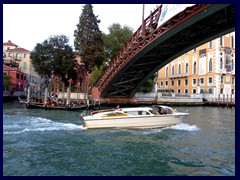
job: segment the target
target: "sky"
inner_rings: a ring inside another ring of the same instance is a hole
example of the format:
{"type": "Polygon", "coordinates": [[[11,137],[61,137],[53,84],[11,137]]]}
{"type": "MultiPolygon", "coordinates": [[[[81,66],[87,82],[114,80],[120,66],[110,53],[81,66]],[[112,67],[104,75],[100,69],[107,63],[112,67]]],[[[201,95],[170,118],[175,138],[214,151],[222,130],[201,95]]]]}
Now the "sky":
{"type": "MultiPolygon", "coordinates": [[[[82,12],[82,4],[3,4],[3,42],[7,42],[9,40],[20,47],[24,48],[30,51],[33,50],[37,43],[41,43],[48,38],[53,35],[66,35],[69,39],[69,44],[74,48],[73,44],[74,40],[74,30],[76,30],[76,26],[79,22],[79,18],[82,12]]],[[[141,26],[142,18],[143,4],[93,4],[93,12],[101,21],[99,25],[100,30],[106,34],[109,34],[108,27],[114,23],[118,23],[122,25],[122,26],[126,25],[133,28],[134,32],[141,26]]],[[[150,15],[150,11],[152,11],[156,8],[157,4],[145,4],[145,11],[144,16],[145,18],[150,15]]]]}

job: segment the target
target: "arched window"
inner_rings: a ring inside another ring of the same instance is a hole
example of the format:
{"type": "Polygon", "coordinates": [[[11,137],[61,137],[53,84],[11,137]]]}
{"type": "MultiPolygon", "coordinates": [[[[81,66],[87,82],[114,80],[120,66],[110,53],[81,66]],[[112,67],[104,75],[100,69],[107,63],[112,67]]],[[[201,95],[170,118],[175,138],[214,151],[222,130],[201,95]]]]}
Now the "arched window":
{"type": "Polygon", "coordinates": [[[193,74],[196,74],[196,62],[194,62],[193,69],[193,74]]]}
{"type": "Polygon", "coordinates": [[[223,37],[221,35],[220,40],[220,46],[223,46],[223,37]]]}
{"type": "Polygon", "coordinates": [[[27,68],[27,62],[24,62],[23,65],[23,70],[25,70],[26,72],[27,68]]]}
{"type": "Polygon", "coordinates": [[[212,72],[212,58],[210,58],[209,63],[209,72],[212,72]]]}
{"type": "Polygon", "coordinates": [[[181,65],[179,63],[178,70],[178,74],[181,74],[181,65]]]}
{"type": "Polygon", "coordinates": [[[172,75],[174,75],[174,66],[172,66],[172,75]]]}
{"type": "Polygon", "coordinates": [[[166,77],[168,77],[168,67],[166,67],[166,77]]]}
{"type": "Polygon", "coordinates": [[[185,73],[188,73],[188,63],[186,63],[185,69],[185,73]]]}
{"type": "Polygon", "coordinates": [[[234,36],[231,36],[231,48],[234,48],[234,44],[235,44],[234,40],[234,36]]]}
{"type": "Polygon", "coordinates": [[[224,80],[223,76],[221,76],[220,81],[221,84],[223,84],[223,78],[224,80]]]}

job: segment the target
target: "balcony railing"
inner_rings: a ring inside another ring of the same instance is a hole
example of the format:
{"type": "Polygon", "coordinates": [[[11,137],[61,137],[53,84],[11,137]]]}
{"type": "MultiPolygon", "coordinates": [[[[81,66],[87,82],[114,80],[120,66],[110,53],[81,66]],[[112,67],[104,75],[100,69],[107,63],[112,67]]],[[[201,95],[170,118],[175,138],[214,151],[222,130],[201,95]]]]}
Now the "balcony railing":
{"type": "Polygon", "coordinates": [[[181,73],[183,74],[179,74],[169,75],[169,78],[181,78],[188,77],[188,73],[181,73]]]}

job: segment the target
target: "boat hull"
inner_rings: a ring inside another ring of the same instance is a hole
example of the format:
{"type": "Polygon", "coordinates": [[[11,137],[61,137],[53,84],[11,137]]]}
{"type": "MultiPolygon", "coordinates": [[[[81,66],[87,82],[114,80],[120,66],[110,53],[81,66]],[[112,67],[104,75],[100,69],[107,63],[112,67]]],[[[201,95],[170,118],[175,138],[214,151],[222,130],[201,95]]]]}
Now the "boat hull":
{"type": "Polygon", "coordinates": [[[186,118],[188,114],[183,114],[181,115],[158,115],[154,116],[134,117],[129,117],[125,118],[123,117],[119,118],[99,119],[84,119],[85,123],[85,127],[89,129],[102,128],[112,128],[117,129],[122,128],[139,129],[152,128],[156,128],[165,127],[178,124],[183,122],[186,118]]]}

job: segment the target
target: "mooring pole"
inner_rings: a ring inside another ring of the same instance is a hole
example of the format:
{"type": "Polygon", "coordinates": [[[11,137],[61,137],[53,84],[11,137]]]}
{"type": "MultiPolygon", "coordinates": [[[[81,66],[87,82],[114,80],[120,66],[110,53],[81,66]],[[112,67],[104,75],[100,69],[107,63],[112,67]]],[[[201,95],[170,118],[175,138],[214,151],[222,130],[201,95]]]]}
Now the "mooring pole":
{"type": "Polygon", "coordinates": [[[27,101],[29,104],[30,102],[30,85],[28,88],[27,101]]]}

